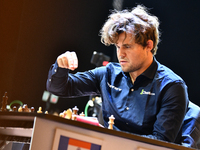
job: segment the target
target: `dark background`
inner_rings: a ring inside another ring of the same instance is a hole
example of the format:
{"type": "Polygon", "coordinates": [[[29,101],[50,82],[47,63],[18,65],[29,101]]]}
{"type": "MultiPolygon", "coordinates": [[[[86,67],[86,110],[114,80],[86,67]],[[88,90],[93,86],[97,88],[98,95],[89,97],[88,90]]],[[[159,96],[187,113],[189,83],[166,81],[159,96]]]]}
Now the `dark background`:
{"type": "MultiPolygon", "coordinates": [[[[151,1],[147,0],[136,1],[132,0],[103,0],[99,1],[87,0],[82,1],[78,0],[69,1],[69,0],[15,0],[0,0],[0,90],[0,96],[3,96],[6,91],[8,92],[8,104],[14,100],[19,100],[36,109],[40,106],[45,107],[45,102],[41,101],[44,90],[46,90],[46,82],[48,71],[52,63],[54,63],[58,55],[63,54],[66,50],[75,51],[79,59],[79,68],[74,72],[92,69],[96,66],[90,63],[93,51],[102,52],[111,57],[111,61],[116,61],[114,46],[108,47],[104,46],[100,41],[99,31],[111,10],[114,8],[121,9],[134,7],[137,4],[143,4],[150,9],[150,12],[158,17],[161,23],[160,27],[162,35],[158,50],[156,57],[159,62],[167,66],[183,78],[188,86],[190,100],[200,106],[198,87],[200,80],[199,39],[200,11],[199,7],[200,1],[172,0],[151,1]]],[[[59,102],[53,106],[61,111],[76,106],[82,111],[90,97],[82,97],[70,99],[59,98],[59,102]]]]}

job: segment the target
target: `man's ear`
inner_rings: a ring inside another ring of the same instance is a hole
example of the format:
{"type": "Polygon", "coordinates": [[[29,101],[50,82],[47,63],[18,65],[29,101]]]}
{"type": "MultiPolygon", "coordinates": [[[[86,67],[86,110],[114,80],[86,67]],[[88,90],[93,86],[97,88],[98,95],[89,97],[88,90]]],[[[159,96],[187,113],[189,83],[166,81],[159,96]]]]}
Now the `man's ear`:
{"type": "Polygon", "coordinates": [[[154,44],[152,40],[148,40],[147,42],[147,46],[146,47],[148,51],[150,51],[154,48],[153,47],[154,44]]]}

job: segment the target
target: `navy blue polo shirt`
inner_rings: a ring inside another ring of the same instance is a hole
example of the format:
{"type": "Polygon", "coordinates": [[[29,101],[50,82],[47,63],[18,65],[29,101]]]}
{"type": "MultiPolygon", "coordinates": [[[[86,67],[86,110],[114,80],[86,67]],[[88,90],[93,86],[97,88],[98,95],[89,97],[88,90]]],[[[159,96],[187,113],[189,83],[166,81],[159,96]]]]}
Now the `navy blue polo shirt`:
{"type": "Polygon", "coordinates": [[[108,127],[109,118],[112,114],[115,118],[114,130],[118,130],[143,135],[151,138],[174,142],[181,136],[179,134],[185,114],[188,102],[187,88],[184,81],[170,69],[156,61],[155,57],[153,62],[148,69],[138,76],[133,84],[128,73],[123,72],[119,64],[120,63],[110,63],[106,66],[100,67],[84,72],[79,72],[75,74],[71,74],[68,69],[58,68],[57,63],[53,64],[49,72],[47,83],[47,90],[54,94],[64,97],[72,97],[85,96],[97,94],[101,94],[102,100],[103,100],[102,107],[104,123],[104,127],[108,127]]]}

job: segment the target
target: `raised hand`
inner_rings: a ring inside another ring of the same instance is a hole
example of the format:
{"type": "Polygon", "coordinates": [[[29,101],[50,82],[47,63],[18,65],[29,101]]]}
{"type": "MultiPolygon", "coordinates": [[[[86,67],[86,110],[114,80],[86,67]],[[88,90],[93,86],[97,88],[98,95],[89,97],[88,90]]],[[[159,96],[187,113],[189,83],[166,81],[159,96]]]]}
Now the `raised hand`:
{"type": "Polygon", "coordinates": [[[66,52],[65,53],[60,55],[59,57],[58,55],[57,62],[59,67],[68,69],[73,70],[75,70],[78,66],[78,59],[76,54],[77,53],[68,51],[66,52]]]}

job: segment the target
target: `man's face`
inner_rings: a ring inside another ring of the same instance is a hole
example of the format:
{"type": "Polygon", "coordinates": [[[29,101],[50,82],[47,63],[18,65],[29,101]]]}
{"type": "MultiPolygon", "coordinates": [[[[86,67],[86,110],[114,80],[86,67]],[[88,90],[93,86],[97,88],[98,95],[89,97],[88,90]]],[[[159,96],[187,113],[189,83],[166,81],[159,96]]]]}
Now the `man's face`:
{"type": "Polygon", "coordinates": [[[130,33],[125,34],[124,32],[119,35],[119,38],[116,44],[115,43],[117,50],[117,54],[118,60],[120,64],[123,71],[126,72],[130,72],[128,73],[139,71],[139,72],[142,71],[147,68],[147,65],[149,65],[147,61],[148,60],[147,57],[149,58],[149,51],[147,51],[147,49],[140,45],[135,43],[135,41],[132,37],[132,34],[130,33]]]}

